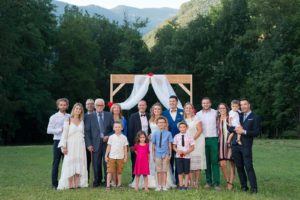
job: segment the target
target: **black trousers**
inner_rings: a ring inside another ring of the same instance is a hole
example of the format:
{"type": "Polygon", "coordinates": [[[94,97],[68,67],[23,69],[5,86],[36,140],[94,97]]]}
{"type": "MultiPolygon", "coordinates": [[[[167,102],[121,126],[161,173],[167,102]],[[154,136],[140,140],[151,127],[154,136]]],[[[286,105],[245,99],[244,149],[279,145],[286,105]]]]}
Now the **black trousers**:
{"type": "Polygon", "coordinates": [[[132,173],[132,182],[134,180],[135,176],[133,173],[135,165],[136,157],[136,156],[135,152],[131,152],[131,157],[132,169],[131,173],[132,171],[131,175],[132,173]]]}
{"type": "Polygon", "coordinates": [[[178,173],[177,174],[176,160],[175,158],[176,152],[172,150],[172,156],[170,161],[171,169],[173,176],[175,176],[176,184],[177,185],[179,184],[178,173]]]}
{"type": "Polygon", "coordinates": [[[87,164],[88,178],[88,183],[90,179],[90,171],[91,157],[91,153],[87,148],[86,150],[87,164]]]}
{"type": "Polygon", "coordinates": [[[53,154],[52,171],[52,185],[53,187],[57,187],[58,185],[58,170],[60,162],[63,158],[63,153],[61,152],[61,148],[58,148],[58,143],[59,145],[60,140],[54,140],[53,147],[53,154]]]}
{"type": "Polygon", "coordinates": [[[107,176],[107,169],[105,160],[105,156],[106,148],[107,144],[106,143],[102,143],[100,146],[99,150],[97,152],[93,152],[93,159],[92,157],[93,162],[94,178],[93,186],[96,187],[100,185],[103,181],[103,178],[105,183],[107,176]],[[104,177],[102,172],[102,171],[104,171],[104,177]]]}
{"type": "Polygon", "coordinates": [[[103,143],[100,148],[101,148],[100,157],[99,169],[101,173],[100,174],[100,179],[101,183],[103,179],[103,182],[106,182],[107,178],[107,164],[105,160],[105,156],[107,145],[107,143],[103,143]]]}
{"type": "Polygon", "coordinates": [[[257,190],[257,184],[256,177],[253,165],[252,152],[252,146],[249,147],[241,145],[233,145],[232,148],[232,156],[237,169],[238,174],[241,186],[241,188],[248,189],[247,182],[247,178],[249,179],[251,190],[257,190]]]}

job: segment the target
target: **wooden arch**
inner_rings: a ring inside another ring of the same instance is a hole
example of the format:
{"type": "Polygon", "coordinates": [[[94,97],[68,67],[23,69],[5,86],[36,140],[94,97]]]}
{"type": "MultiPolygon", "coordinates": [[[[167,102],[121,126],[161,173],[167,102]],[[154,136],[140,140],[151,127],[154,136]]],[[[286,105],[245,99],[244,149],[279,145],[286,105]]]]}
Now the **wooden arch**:
{"type": "MultiPolygon", "coordinates": [[[[170,84],[178,84],[186,93],[190,98],[190,102],[193,103],[193,78],[191,74],[167,74],[169,75],[165,75],[168,80],[170,84]],[[189,89],[184,85],[185,84],[189,85],[189,89]]],[[[110,102],[113,102],[113,98],[121,89],[125,84],[133,84],[135,75],[131,74],[111,74],[110,77],[110,102]],[[114,88],[114,84],[119,84],[115,89],[114,88]]],[[[152,76],[152,74],[148,74],[148,76],[152,76]]]]}

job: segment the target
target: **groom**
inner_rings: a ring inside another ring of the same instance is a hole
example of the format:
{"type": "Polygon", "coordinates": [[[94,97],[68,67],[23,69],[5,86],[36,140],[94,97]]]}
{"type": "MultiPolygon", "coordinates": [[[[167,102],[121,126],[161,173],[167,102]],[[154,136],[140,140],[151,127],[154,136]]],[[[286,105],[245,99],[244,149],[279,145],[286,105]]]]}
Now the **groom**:
{"type": "MultiPolygon", "coordinates": [[[[175,135],[179,133],[179,131],[177,127],[177,124],[182,121],[183,121],[183,109],[178,108],[178,100],[177,96],[173,95],[169,97],[169,105],[170,109],[166,110],[161,114],[166,117],[168,121],[169,127],[169,131],[172,133],[173,139],[175,135]]],[[[178,179],[177,169],[174,170],[175,164],[175,151],[172,150],[172,156],[170,161],[171,167],[172,172],[175,177],[176,181],[176,185],[178,185],[179,182],[178,179]]]]}
{"type": "Polygon", "coordinates": [[[96,187],[100,186],[102,179],[104,178],[104,183],[106,180],[106,165],[104,157],[106,150],[108,138],[112,132],[113,121],[112,114],[109,112],[103,111],[105,107],[105,103],[103,99],[95,99],[95,105],[96,111],[87,116],[85,120],[85,139],[86,145],[89,151],[92,152],[92,159],[94,174],[94,179],[93,186],[96,187]],[[103,177],[102,172],[102,162],[104,169],[104,177],[103,177]]]}
{"type": "Polygon", "coordinates": [[[135,177],[133,173],[135,164],[136,156],[136,154],[134,150],[134,146],[137,133],[142,130],[147,134],[150,134],[150,128],[149,124],[150,114],[146,112],[147,106],[147,105],[146,101],[142,100],[138,102],[138,112],[131,114],[131,115],[128,122],[128,138],[131,155],[132,169],[132,180],[134,180],[134,176],[135,177]]]}
{"type": "Polygon", "coordinates": [[[242,191],[248,191],[247,180],[248,177],[250,183],[251,189],[251,193],[257,193],[257,184],[256,177],[253,165],[252,154],[252,149],[253,141],[254,137],[258,136],[260,132],[261,128],[260,123],[260,118],[254,113],[251,110],[249,101],[246,99],[242,99],[240,102],[242,113],[240,120],[241,126],[237,127],[231,127],[230,129],[236,132],[232,141],[232,155],[236,166],[240,181],[242,191]],[[242,145],[240,145],[236,142],[237,138],[237,134],[241,135],[241,139],[242,145]]]}

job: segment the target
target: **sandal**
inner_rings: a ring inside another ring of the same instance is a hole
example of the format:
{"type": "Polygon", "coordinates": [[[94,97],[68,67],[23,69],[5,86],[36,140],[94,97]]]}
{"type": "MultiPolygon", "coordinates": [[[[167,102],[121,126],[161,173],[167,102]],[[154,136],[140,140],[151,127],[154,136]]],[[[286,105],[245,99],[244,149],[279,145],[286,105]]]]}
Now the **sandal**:
{"type": "Polygon", "coordinates": [[[228,181],[227,182],[227,188],[228,190],[232,190],[234,186],[234,184],[228,181]],[[230,186],[230,187],[229,188],[229,186],[230,186]]]}
{"type": "Polygon", "coordinates": [[[106,191],[110,191],[110,187],[106,187],[106,191]]]}

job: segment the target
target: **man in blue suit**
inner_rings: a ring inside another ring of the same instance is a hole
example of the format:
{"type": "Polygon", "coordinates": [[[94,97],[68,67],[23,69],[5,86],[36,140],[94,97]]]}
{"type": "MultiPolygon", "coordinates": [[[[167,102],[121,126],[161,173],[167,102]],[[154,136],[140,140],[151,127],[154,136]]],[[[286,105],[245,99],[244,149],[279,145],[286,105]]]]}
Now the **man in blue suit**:
{"type": "Polygon", "coordinates": [[[261,130],[260,119],[256,114],[251,111],[250,104],[247,99],[242,99],[240,102],[242,113],[240,117],[241,126],[237,127],[231,127],[232,132],[234,130],[236,134],[234,136],[232,142],[232,155],[236,166],[240,181],[242,191],[248,191],[247,181],[247,177],[250,183],[251,189],[251,193],[257,193],[257,184],[255,172],[253,167],[252,150],[253,141],[254,137],[258,136],[261,130]],[[237,138],[237,134],[241,135],[241,139],[242,145],[240,145],[236,142],[237,138]]]}
{"type": "Polygon", "coordinates": [[[113,120],[112,115],[110,112],[103,111],[105,106],[105,103],[103,99],[96,99],[95,104],[96,112],[91,113],[91,114],[86,116],[85,121],[85,142],[88,149],[92,153],[92,157],[94,174],[94,179],[93,186],[96,187],[100,186],[102,179],[104,178],[104,183],[106,180],[106,163],[104,159],[105,154],[107,145],[108,138],[112,133],[113,120]],[[104,177],[103,177],[102,172],[102,165],[104,168],[104,177]]]}
{"type": "MultiPolygon", "coordinates": [[[[162,114],[164,116],[168,119],[169,129],[169,131],[172,133],[173,139],[175,135],[179,133],[179,131],[177,127],[177,124],[182,121],[183,121],[183,109],[178,108],[178,98],[174,95],[173,95],[169,97],[169,103],[170,109],[164,111],[162,114]]],[[[178,176],[177,171],[178,170],[174,169],[175,165],[175,151],[172,151],[172,156],[170,162],[172,170],[172,172],[175,177],[176,181],[176,185],[178,185],[178,176]]]]}

